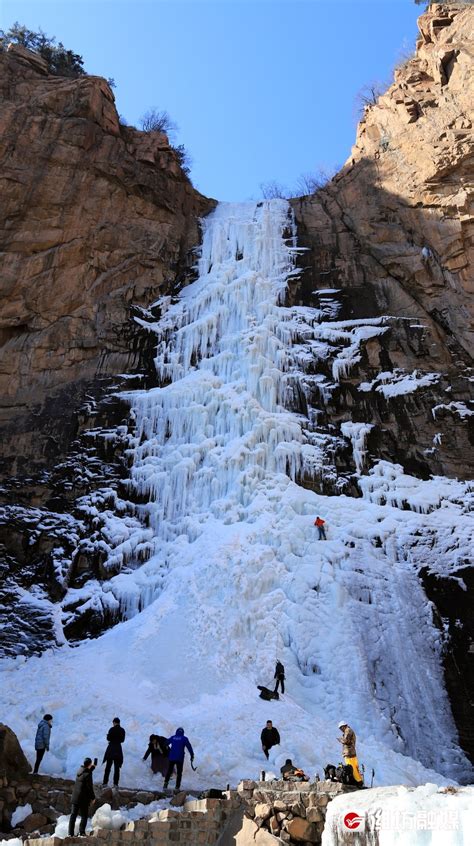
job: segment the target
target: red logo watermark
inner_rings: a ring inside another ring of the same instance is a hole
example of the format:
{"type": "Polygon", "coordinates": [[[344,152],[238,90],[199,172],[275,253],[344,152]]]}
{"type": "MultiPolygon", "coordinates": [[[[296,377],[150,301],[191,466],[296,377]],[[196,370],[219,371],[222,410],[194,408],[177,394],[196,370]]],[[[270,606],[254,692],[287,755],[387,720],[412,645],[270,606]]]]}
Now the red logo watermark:
{"type": "Polygon", "coordinates": [[[363,822],[363,818],[358,814],[354,812],[350,812],[344,816],[344,823],[345,827],[352,831],[357,830],[363,822]]]}

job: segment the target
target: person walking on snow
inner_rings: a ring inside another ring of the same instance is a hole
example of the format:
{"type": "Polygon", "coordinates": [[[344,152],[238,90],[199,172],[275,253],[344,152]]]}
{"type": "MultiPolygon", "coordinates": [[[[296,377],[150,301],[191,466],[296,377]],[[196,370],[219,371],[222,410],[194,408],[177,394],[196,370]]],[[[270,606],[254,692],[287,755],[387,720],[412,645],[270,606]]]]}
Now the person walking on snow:
{"type": "Polygon", "coordinates": [[[144,762],[151,754],[151,768],[154,775],[158,772],[165,777],[167,770],[169,761],[168,758],[168,742],[165,737],[152,734],[149,739],[149,744],[146,752],[143,758],[144,762]]]}
{"type": "Polygon", "coordinates": [[[69,820],[68,836],[74,837],[76,819],[79,814],[80,818],[79,831],[79,836],[86,836],[86,828],[90,803],[95,799],[92,776],[94,770],[98,760],[96,758],[93,764],[91,758],[87,757],[77,773],[76,778],[71,797],[71,814],[69,820]]]}
{"type": "Polygon", "coordinates": [[[164,781],[164,789],[168,788],[169,781],[176,766],[176,779],[175,786],[178,791],[181,783],[185,753],[186,748],[189,752],[192,766],[194,758],[194,752],[189,740],[184,733],[184,729],[180,727],[173,736],[168,739],[169,749],[169,762],[164,781]]]}
{"type": "Polygon", "coordinates": [[[49,751],[51,728],[52,730],[52,724],[53,716],[48,713],[40,721],[38,725],[35,740],[36,759],[33,772],[38,774],[39,767],[46,751],[49,751]]]}
{"type": "Polygon", "coordinates": [[[278,731],[273,725],[271,720],[267,720],[266,727],[262,730],[261,735],[261,742],[263,751],[268,761],[269,757],[269,752],[272,747],[276,745],[280,744],[280,736],[278,731]]]}
{"type": "Polygon", "coordinates": [[[113,781],[116,788],[119,785],[120,769],[123,764],[123,755],[122,744],[125,740],[126,733],[120,724],[120,719],[117,717],[113,719],[113,724],[107,734],[108,745],[102,761],[106,763],[103,780],[103,786],[107,785],[111,769],[113,763],[114,767],[113,781]]]}
{"type": "Polygon", "coordinates": [[[324,525],[325,527],[325,521],[319,516],[318,515],[314,523],[314,524],[318,529],[318,540],[325,539],[323,540],[327,540],[324,525]]]}
{"type": "Polygon", "coordinates": [[[338,742],[342,744],[342,752],[346,765],[350,765],[352,768],[354,778],[358,785],[362,787],[363,778],[360,773],[359,768],[356,750],[356,735],[352,728],[345,722],[341,721],[337,727],[342,730],[342,737],[337,738],[338,742]]]}
{"type": "Polygon", "coordinates": [[[277,693],[279,685],[281,685],[281,693],[284,694],[285,690],[285,673],[284,666],[278,658],[276,664],[274,678],[276,681],[274,692],[277,693]]]}

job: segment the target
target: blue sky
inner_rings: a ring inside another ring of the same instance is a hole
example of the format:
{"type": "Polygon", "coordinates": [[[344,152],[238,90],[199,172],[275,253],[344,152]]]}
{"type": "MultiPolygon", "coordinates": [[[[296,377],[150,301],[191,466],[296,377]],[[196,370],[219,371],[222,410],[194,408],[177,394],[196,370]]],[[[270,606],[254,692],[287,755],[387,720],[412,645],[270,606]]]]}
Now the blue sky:
{"type": "Polygon", "coordinates": [[[373,80],[389,80],[400,53],[415,45],[416,19],[423,8],[408,0],[205,0],[4,0],[0,0],[0,28],[6,28],[17,19],[33,30],[39,27],[82,55],[88,72],[115,78],[117,108],[134,125],[149,107],[165,108],[179,125],[178,143],[184,143],[193,158],[192,179],[201,192],[222,200],[244,200],[261,196],[260,184],[274,179],[291,187],[301,173],[340,166],[349,154],[355,134],[354,98],[363,85],[373,80]]]}

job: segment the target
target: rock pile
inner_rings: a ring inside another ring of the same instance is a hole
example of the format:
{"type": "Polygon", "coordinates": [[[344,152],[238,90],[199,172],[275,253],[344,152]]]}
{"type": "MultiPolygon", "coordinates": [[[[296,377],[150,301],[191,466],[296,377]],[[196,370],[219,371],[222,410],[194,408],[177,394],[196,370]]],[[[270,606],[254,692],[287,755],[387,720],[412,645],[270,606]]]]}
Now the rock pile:
{"type": "Polygon", "coordinates": [[[246,804],[246,814],[253,819],[258,829],[264,829],[284,843],[304,844],[320,844],[324,826],[327,805],[335,796],[356,791],[356,788],[329,781],[307,782],[274,781],[266,782],[242,781],[238,787],[238,794],[246,804]]]}

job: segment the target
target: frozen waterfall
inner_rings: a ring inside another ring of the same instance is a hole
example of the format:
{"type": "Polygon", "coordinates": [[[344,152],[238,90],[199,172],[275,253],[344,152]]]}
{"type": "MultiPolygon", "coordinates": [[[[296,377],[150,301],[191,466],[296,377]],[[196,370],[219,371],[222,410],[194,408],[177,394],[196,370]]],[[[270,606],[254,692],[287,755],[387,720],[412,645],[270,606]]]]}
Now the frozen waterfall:
{"type": "MultiPolygon", "coordinates": [[[[131,501],[115,508],[112,491],[109,510],[100,514],[116,575],[104,582],[92,581],[68,595],[72,602],[119,609],[123,621],[99,638],[24,663],[4,662],[4,669],[16,673],[15,684],[0,691],[0,706],[12,711],[8,690],[15,689],[16,730],[28,747],[30,690],[43,691],[41,705],[68,723],[87,726],[89,740],[102,742],[104,705],[131,728],[125,768],[133,779],[143,778],[133,756],[141,743],[132,732],[159,726],[160,735],[183,723],[200,750],[200,778],[232,781],[256,775],[262,767],[259,732],[270,711],[258,698],[256,684],[271,684],[277,656],[287,665],[287,694],[271,707],[282,736],[281,749],[274,748],[270,765],[277,769],[288,755],[312,773],[338,758],[337,723],[346,718],[358,733],[360,760],[376,768],[378,784],[464,778],[470,767],[459,746],[442,673],[442,638],[417,575],[427,549],[442,573],[456,566],[456,556],[470,550],[470,525],[464,512],[465,486],[452,480],[424,482],[405,475],[401,467],[381,461],[359,480],[362,498],[320,495],[299,485],[300,473],[318,464],[323,438],[316,421],[291,411],[292,388],[301,375],[303,359],[316,362],[333,339],[344,343],[336,376],[346,371],[357,357],[361,341],[385,331],[382,319],[337,322],[316,309],[284,305],[298,250],[292,213],[286,200],[244,204],[220,204],[204,221],[198,276],[174,301],[168,296],[159,301],[161,317],[145,327],[156,334],[156,368],[161,387],[127,393],[133,428],[129,443],[131,501]],[[318,513],[328,522],[328,541],[317,542],[313,523],[318,513]],[[461,550],[452,552],[453,526],[461,550]],[[94,708],[100,690],[102,708],[94,708]]],[[[345,425],[360,475],[364,466],[368,424],[345,425]]],[[[67,744],[57,755],[68,774],[76,769],[67,744]]],[[[86,507],[93,518],[95,505],[92,499],[86,507]]]]}
{"type": "Polygon", "coordinates": [[[169,305],[157,328],[158,342],[156,370],[165,387],[130,395],[136,423],[136,441],[131,477],[140,495],[150,499],[145,509],[154,531],[165,541],[189,530],[192,518],[198,514],[226,515],[230,500],[241,508],[242,516],[254,497],[256,486],[270,474],[286,473],[294,479],[301,466],[303,437],[299,421],[285,409],[286,374],[290,366],[288,342],[284,338],[284,310],[278,307],[289,277],[294,272],[295,234],[293,221],[286,201],[248,205],[220,205],[203,224],[203,241],[198,280],[183,291],[177,304],[169,305]]]}

